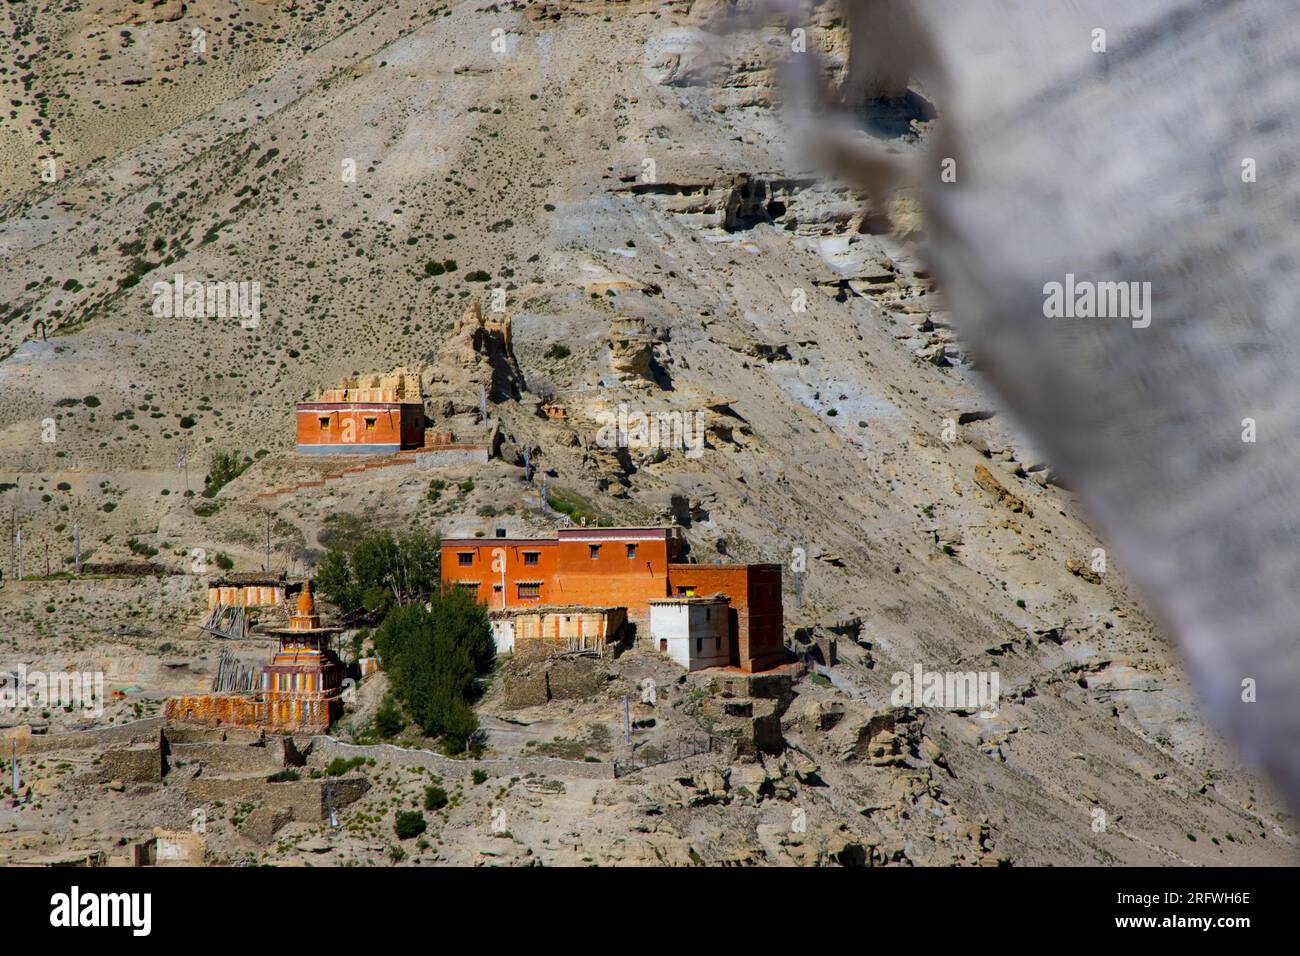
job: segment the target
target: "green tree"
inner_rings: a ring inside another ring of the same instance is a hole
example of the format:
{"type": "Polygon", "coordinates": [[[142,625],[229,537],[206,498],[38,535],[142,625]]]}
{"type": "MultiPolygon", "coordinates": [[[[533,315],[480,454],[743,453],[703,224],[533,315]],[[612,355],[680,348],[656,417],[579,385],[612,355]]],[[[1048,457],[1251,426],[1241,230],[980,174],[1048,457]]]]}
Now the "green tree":
{"type": "Polygon", "coordinates": [[[385,739],[389,739],[397,735],[402,729],[404,722],[400,712],[391,694],[386,695],[376,713],[374,723],[376,734],[385,739]]]}
{"type": "Polygon", "coordinates": [[[407,716],[429,736],[441,736],[450,753],[462,753],[477,729],[477,718],[470,705],[476,693],[478,676],[490,669],[494,651],[486,610],[461,589],[455,588],[444,594],[433,594],[428,604],[416,603],[393,608],[375,633],[374,642],[389,677],[393,693],[407,716]]]}
{"type": "Polygon", "coordinates": [[[236,453],[230,452],[215,452],[210,460],[208,473],[205,480],[205,487],[201,495],[206,498],[212,498],[219,492],[222,487],[239,476],[251,464],[251,460],[247,459],[241,461],[236,453]]]}
{"type": "Polygon", "coordinates": [[[330,547],[316,569],[315,580],[320,593],[339,608],[348,620],[381,621],[393,607],[425,602],[440,589],[440,537],[421,528],[395,535],[388,531],[373,531],[354,538],[343,538],[330,547]]]}

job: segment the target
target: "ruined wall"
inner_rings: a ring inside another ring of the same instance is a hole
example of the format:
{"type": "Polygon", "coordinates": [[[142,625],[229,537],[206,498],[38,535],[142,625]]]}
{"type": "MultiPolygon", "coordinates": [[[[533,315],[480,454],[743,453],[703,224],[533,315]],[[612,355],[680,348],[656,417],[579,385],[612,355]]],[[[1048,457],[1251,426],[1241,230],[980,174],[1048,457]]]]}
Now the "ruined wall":
{"type": "Polygon", "coordinates": [[[525,661],[517,660],[508,665],[501,677],[506,708],[513,709],[544,704],[551,700],[587,700],[602,693],[609,678],[608,673],[594,660],[584,657],[551,657],[525,661]]]}
{"type": "MultiPolygon", "coordinates": [[[[371,787],[371,782],[361,776],[272,782],[262,778],[228,778],[200,776],[184,783],[188,797],[201,804],[260,801],[270,817],[280,817],[279,826],[290,820],[317,824],[328,820],[328,807],[331,801],[336,812],[364,796],[371,787]]],[[[279,825],[269,827],[273,833],[279,825]]]]}
{"type": "MultiPolygon", "coordinates": [[[[613,775],[612,764],[607,762],[598,763],[544,756],[501,758],[487,758],[471,761],[448,757],[429,750],[403,748],[388,744],[360,745],[347,744],[329,737],[315,737],[314,742],[316,751],[324,758],[367,756],[379,761],[397,761],[404,766],[421,766],[436,769],[440,776],[452,780],[468,779],[474,769],[487,770],[501,776],[555,773],[561,773],[567,778],[610,779],[613,775]]],[[[218,799],[234,799],[233,794],[218,799]]]]}
{"type": "Polygon", "coordinates": [[[36,753],[55,750],[94,748],[115,744],[123,746],[142,745],[158,741],[165,721],[160,717],[150,717],[120,725],[56,734],[29,736],[27,748],[29,752],[36,753]]]}
{"type": "Polygon", "coordinates": [[[416,468],[422,470],[468,464],[486,464],[490,458],[490,446],[483,444],[459,444],[443,448],[434,448],[418,453],[415,457],[416,468]]]}
{"type": "Polygon", "coordinates": [[[164,774],[164,759],[159,745],[156,741],[153,746],[143,746],[111,750],[103,754],[98,767],[97,777],[103,781],[120,781],[125,784],[136,783],[160,783],[164,774]]]}

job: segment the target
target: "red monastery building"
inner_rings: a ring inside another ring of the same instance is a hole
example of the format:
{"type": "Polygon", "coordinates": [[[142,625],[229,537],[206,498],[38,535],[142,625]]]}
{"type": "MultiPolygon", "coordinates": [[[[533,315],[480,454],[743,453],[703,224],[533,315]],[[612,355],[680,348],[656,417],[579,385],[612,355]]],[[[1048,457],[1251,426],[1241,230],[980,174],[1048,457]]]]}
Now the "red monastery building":
{"type": "Polygon", "coordinates": [[[321,390],[314,399],[296,404],[296,448],[299,453],[328,455],[341,454],[391,454],[403,449],[421,447],[424,442],[425,417],[419,375],[399,367],[387,375],[365,375],[343,380],[338,387],[321,390]]]}
{"type": "Polygon", "coordinates": [[[785,661],[780,564],[686,564],[685,543],[678,528],[586,528],[560,529],[554,538],[449,538],[442,540],[441,561],[443,585],[463,587],[493,612],[562,607],[625,607],[629,621],[650,628],[652,600],[722,595],[729,599],[729,663],[748,671],[764,670],[785,661]]]}

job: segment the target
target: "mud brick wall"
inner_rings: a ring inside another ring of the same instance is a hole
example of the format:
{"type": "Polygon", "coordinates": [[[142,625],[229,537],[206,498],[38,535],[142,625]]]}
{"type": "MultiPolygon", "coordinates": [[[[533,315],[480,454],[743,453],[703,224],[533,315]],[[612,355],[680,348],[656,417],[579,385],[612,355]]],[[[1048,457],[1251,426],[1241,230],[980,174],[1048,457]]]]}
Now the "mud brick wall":
{"type": "Polygon", "coordinates": [[[602,693],[609,676],[595,659],[561,657],[535,661],[527,664],[513,663],[502,678],[506,708],[515,709],[543,704],[551,700],[586,699],[602,693]]]}

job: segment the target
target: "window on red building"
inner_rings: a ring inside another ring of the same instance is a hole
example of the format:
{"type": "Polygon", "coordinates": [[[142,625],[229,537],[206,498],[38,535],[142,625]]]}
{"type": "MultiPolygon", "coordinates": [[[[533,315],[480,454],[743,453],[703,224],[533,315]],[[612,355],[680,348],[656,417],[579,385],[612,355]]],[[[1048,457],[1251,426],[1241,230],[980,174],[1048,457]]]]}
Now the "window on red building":
{"type": "Polygon", "coordinates": [[[517,585],[519,599],[529,599],[540,598],[540,590],[541,586],[540,582],[519,582],[517,585]]]}
{"type": "Polygon", "coordinates": [[[523,555],[525,565],[534,566],[539,564],[540,552],[524,552],[523,555]]]}
{"type": "Polygon", "coordinates": [[[627,553],[627,557],[631,559],[636,557],[637,550],[637,546],[634,544],[626,544],[627,553]]]}
{"type": "Polygon", "coordinates": [[[470,566],[473,562],[473,552],[459,552],[457,555],[459,566],[470,566]]]}
{"type": "Polygon", "coordinates": [[[599,558],[600,546],[601,545],[589,545],[590,558],[594,560],[599,558]]]}

